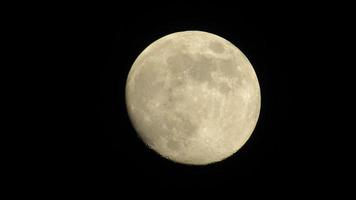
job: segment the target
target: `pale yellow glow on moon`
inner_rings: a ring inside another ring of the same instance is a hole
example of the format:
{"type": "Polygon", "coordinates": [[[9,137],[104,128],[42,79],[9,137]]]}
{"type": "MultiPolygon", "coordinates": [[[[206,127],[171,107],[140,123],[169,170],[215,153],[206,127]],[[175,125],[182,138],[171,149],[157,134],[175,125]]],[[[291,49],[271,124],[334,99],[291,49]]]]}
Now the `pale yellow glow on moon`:
{"type": "Polygon", "coordinates": [[[126,86],[126,102],[129,116],[135,129],[142,140],[152,149],[164,157],[176,162],[185,164],[202,165],[220,161],[232,155],[242,147],[251,135],[256,125],[259,115],[261,102],[260,89],[257,77],[251,64],[242,52],[227,40],[214,34],[200,31],[186,31],[170,34],[155,41],[142,52],[135,61],[128,75],[126,86]]]}

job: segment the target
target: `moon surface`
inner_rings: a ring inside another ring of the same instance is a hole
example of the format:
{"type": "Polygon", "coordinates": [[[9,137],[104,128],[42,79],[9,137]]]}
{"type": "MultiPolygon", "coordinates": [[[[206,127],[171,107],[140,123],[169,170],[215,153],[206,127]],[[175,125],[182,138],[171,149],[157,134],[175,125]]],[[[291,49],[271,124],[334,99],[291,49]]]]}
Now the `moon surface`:
{"type": "Polygon", "coordinates": [[[129,116],[134,127],[139,136],[147,146],[162,156],[175,162],[192,165],[204,165],[220,161],[232,155],[240,149],[250,137],[257,123],[260,111],[261,101],[260,89],[257,77],[251,64],[244,54],[236,47],[224,38],[207,32],[197,31],[185,31],[170,34],[159,39],[152,43],[138,56],[130,70],[126,84],[126,103],[129,116]]]}

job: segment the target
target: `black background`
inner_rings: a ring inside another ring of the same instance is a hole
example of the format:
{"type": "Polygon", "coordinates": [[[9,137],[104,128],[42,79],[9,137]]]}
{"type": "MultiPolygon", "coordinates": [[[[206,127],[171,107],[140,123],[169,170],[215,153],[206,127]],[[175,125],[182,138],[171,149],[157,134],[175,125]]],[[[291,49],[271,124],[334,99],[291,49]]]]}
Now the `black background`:
{"type": "Polygon", "coordinates": [[[188,188],[194,190],[198,188],[213,189],[219,191],[234,191],[267,194],[284,192],[295,195],[325,190],[335,183],[334,179],[341,180],[334,163],[329,161],[337,156],[335,152],[323,149],[330,144],[325,141],[331,138],[329,132],[332,128],[315,113],[324,113],[324,102],[317,98],[323,91],[325,72],[329,70],[323,63],[330,54],[322,50],[325,46],[326,37],[324,33],[332,23],[324,12],[319,12],[316,8],[303,5],[251,5],[212,3],[167,2],[163,4],[133,5],[126,4],[102,6],[92,5],[81,5],[59,14],[53,22],[56,26],[48,32],[50,45],[58,47],[53,63],[54,69],[46,72],[46,79],[56,83],[46,90],[55,92],[51,97],[56,102],[47,107],[55,109],[55,115],[48,117],[46,127],[51,136],[47,136],[46,144],[50,150],[46,157],[52,161],[41,167],[48,170],[48,182],[59,182],[64,191],[98,191],[117,196],[123,192],[132,191],[137,194],[146,189],[152,193],[188,188]],[[137,136],[129,120],[125,103],[125,83],[130,68],[136,58],[150,43],[167,34],[186,30],[198,30],[210,32],[223,37],[233,43],[248,57],[256,72],[260,83],[262,100],[260,117],[255,130],[248,142],[234,155],[221,162],[205,166],[190,166],[174,163],[163,158],[145,146],[137,136]]]}

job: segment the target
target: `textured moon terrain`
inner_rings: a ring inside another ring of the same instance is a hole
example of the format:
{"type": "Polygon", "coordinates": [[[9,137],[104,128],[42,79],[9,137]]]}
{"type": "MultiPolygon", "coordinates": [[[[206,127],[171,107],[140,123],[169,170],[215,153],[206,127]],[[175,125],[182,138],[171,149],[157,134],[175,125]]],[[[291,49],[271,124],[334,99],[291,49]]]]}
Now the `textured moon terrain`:
{"type": "Polygon", "coordinates": [[[220,161],[232,155],[240,149],[250,137],[257,123],[259,115],[261,103],[260,89],[257,77],[251,64],[244,54],[230,42],[219,36],[210,33],[199,31],[184,31],[167,35],[150,44],[138,57],[131,68],[126,83],[126,103],[130,119],[136,131],[145,144],[163,157],[178,163],[194,165],[203,165],[220,161]]]}

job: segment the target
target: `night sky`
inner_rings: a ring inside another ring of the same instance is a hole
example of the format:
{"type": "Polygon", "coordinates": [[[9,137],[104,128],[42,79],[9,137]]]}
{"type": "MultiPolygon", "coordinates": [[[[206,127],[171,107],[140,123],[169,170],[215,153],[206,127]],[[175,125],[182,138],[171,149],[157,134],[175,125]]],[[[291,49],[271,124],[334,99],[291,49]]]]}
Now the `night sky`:
{"type": "Polygon", "coordinates": [[[310,191],[315,191],[315,184],[327,187],[328,179],[325,175],[329,170],[323,167],[334,154],[322,150],[327,144],[322,142],[318,143],[321,134],[326,132],[311,125],[316,123],[314,112],[324,109],[313,96],[320,92],[318,84],[309,84],[316,80],[314,72],[320,70],[312,59],[319,56],[314,50],[324,41],[316,28],[323,24],[319,17],[312,18],[300,16],[312,16],[313,9],[300,11],[300,7],[286,6],[282,8],[271,6],[267,9],[236,4],[224,5],[216,4],[209,6],[200,3],[184,6],[180,3],[166,3],[168,4],[147,7],[143,6],[116,5],[106,8],[91,6],[73,10],[75,17],[67,19],[67,29],[60,32],[67,47],[64,55],[70,57],[69,62],[64,62],[58,73],[65,74],[58,85],[63,88],[65,95],[58,105],[63,109],[59,117],[64,121],[58,124],[58,135],[62,143],[56,151],[56,155],[64,162],[58,162],[58,174],[66,180],[65,184],[86,188],[101,189],[109,193],[146,189],[156,191],[160,189],[209,188],[237,191],[284,191],[290,194],[299,194],[310,191]],[[186,30],[199,30],[214,33],[230,41],[246,55],[252,64],[259,80],[262,101],[260,115],[256,128],[248,141],[237,153],[223,161],[206,166],[189,166],[175,163],[163,158],[148,148],[138,137],[128,117],[125,101],[125,83],[130,68],[137,56],[152,42],[167,34],[186,30]]]}
{"type": "Polygon", "coordinates": [[[98,21],[100,31],[96,30],[98,38],[94,39],[100,50],[100,60],[97,66],[91,65],[93,71],[98,73],[94,83],[100,83],[97,87],[101,95],[94,94],[97,101],[95,108],[95,119],[98,130],[90,130],[91,139],[96,147],[90,147],[97,159],[95,165],[101,169],[104,176],[118,184],[118,180],[131,182],[134,186],[137,181],[144,185],[181,186],[209,186],[228,185],[236,181],[251,183],[263,178],[267,182],[270,178],[283,180],[292,175],[287,171],[291,164],[289,144],[285,142],[295,132],[288,128],[289,118],[289,77],[290,70],[283,61],[285,37],[279,38],[287,32],[272,20],[263,19],[257,20],[240,18],[232,12],[221,13],[220,16],[214,15],[205,15],[201,13],[180,15],[172,15],[168,13],[162,13],[165,17],[159,15],[136,17],[130,16],[128,20],[123,16],[109,17],[102,23],[98,21]],[[262,104],[260,116],[256,129],[246,145],[233,156],[221,162],[207,166],[187,166],[174,163],[163,158],[148,148],[144,144],[137,136],[129,120],[126,109],[124,92],[127,75],[134,61],[144,48],[157,39],[169,33],[185,30],[198,30],[210,32],[228,39],[245,53],[254,67],[261,87],[262,104]]]}

